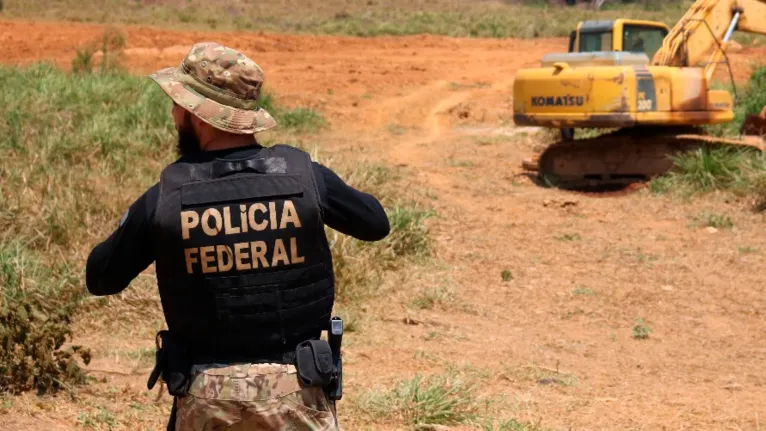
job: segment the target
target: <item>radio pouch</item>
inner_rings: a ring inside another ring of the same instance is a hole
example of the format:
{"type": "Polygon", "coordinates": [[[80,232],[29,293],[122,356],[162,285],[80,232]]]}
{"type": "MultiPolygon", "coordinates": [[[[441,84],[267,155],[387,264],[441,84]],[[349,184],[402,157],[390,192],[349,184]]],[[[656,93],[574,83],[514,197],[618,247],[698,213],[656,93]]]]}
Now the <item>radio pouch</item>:
{"type": "Polygon", "coordinates": [[[327,388],[332,383],[334,375],[334,369],[331,349],[329,343],[323,340],[308,340],[299,344],[296,349],[296,361],[295,365],[301,382],[304,386],[313,387],[320,387],[327,388]]]}
{"type": "Polygon", "coordinates": [[[173,336],[167,331],[160,331],[157,335],[157,346],[155,367],[150,375],[147,386],[150,391],[153,388],[160,376],[167,386],[170,395],[183,397],[187,395],[191,381],[191,364],[186,351],[184,344],[173,336]]]}

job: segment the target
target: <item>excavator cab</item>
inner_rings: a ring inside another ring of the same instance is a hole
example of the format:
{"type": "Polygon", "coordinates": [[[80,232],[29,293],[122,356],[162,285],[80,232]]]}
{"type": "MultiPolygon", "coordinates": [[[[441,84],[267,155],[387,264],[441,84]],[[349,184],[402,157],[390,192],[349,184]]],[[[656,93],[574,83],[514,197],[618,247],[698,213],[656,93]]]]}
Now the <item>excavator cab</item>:
{"type": "Polygon", "coordinates": [[[661,47],[663,40],[669,32],[669,27],[663,23],[650,21],[625,19],[619,19],[610,21],[584,21],[579,23],[577,29],[570,33],[569,52],[620,52],[645,53],[650,60],[661,47]]]}

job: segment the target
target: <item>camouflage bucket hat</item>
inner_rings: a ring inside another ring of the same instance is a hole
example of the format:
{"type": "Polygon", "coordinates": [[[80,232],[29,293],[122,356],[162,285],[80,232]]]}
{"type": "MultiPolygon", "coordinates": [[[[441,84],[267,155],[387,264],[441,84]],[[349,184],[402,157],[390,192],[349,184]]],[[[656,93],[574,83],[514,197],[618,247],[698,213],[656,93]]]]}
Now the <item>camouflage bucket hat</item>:
{"type": "Polygon", "coordinates": [[[179,105],[215,128],[231,133],[242,134],[253,134],[262,132],[277,126],[275,119],[257,104],[265,78],[263,71],[255,62],[238,51],[213,42],[205,42],[194,45],[184,59],[179,67],[172,67],[161,70],[149,76],[179,105]]]}

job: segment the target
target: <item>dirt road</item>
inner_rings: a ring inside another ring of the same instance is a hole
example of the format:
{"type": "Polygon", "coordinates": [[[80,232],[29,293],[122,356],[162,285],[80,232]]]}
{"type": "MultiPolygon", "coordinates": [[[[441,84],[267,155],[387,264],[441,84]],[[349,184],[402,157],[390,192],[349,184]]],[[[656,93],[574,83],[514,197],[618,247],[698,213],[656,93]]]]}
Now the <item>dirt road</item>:
{"type": "MultiPolygon", "coordinates": [[[[287,104],[315,107],[333,124],[324,152],[350,152],[403,168],[409,188],[427,197],[440,215],[431,224],[438,256],[445,264],[429,273],[416,273],[387,291],[386,304],[370,304],[370,315],[386,317],[369,321],[349,347],[349,394],[357,394],[376,384],[384,386],[422,370],[435,371],[449,367],[474,371],[481,379],[480,393],[498,402],[498,417],[535,421],[553,429],[644,430],[758,429],[766,416],[766,335],[763,325],[766,237],[762,234],[765,219],[719,197],[684,202],[639,193],[607,198],[578,195],[538,187],[519,174],[519,162],[539,144],[511,124],[511,90],[515,70],[536,64],[544,53],[565,49],[566,40],[460,40],[433,36],[365,39],[167,31],[145,28],[126,28],[125,62],[134,73],[147,73],[178,64],[192,43],[212,39],[247,51],[266,70],[267,82],[287,104]],[[455,298],[431,310],[414,310],[407,304],[423,286],[445,287],[455,298]],[[729,229],[705,230],[705,214],[728,215],[735,226],[729,229]],[[640,317],[652,332],[647,340],[634,339],[634,326],[640,317]]],[[[77,47],[98,36],[103,28],[94,25],[0,21],[0,57],[4,63],[25,63],[47,57],[67,68],[77,47]]],[[[745,64],[766,54],[765,48],[748,48],[732,55],[739,79],[746,77],[745,64]]],[[[74,424],[75,412],[47,412],[61,427],[74,424]]],[[[347,429],[394,429],[362,422],[346,414],[347,429]]],[[[144,374],[128,378],[140,393],[144,374]]],[[[29,418],[16,417],[10,420],[31,427],[29,418]]]]}

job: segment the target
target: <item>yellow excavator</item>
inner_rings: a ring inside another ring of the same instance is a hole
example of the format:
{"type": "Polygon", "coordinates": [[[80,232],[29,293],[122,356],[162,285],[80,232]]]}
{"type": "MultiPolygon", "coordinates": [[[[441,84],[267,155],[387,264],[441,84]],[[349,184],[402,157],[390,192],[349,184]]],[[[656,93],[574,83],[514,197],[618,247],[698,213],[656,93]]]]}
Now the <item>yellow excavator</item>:
{"type": "Polygon", "coordinates": [[[520,70],[514,81],[514,123],[524,126],[538,126],[561,129],[561,140],[549,146],[538,156],[524,162],[523,166],[551,184],[564,188],[629,184],[664,174],[673,167],[672,155],[702,147],[729,146],[764,150],[763,139],[727,139],[710,136],[701,131],[701,126],[731,122],[734,117],[734,104],[729,91],[712,89],[711,83],[718,64],[725,63],[727,47],[734,31],[766,35],[766,0],[697,0],[673,28],[657,22],[625,19],[583,22],[571,33],[568,53],[545,55],[541,67],[520,70]],[[574,129],[617,129],[612,132],[589,138],[574,139],[574,129]]]}

